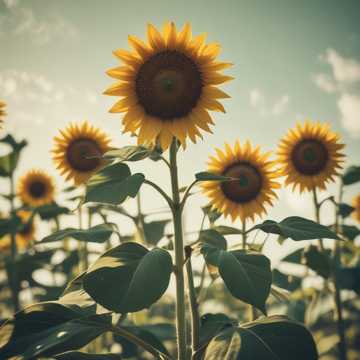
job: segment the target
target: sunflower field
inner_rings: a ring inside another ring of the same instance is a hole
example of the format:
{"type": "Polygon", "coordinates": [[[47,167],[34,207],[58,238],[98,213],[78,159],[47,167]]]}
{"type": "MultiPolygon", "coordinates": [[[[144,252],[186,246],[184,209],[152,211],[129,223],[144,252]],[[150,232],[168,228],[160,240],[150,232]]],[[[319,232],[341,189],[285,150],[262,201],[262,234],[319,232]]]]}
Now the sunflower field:
{"type": "Polygon", "coordinates": [[[220,60],[220,43],[208,41],[205,33],[195,34],[189,22],[181,26],[169,21],[162,28],[149,24],[144,29],[146,39],[128,35],[129,48],[114,50],[116,66],[106,71],[108,86],[103,92],[114,101],[109,111],[120,124],[118,133],[111,134],[91,121],[69,119],[67,125],[52,131],[52,149],[47,155],[54,166],[50,170],[37,161],[26,171],[19,170],[32,139],[23,139],[14,131],[6,131],[12,107],[4,101],[0,101],[0,175],[1,179],[0,248],[0,359],[113,360],[120,359],[237,360],[360,360],[360,194],[356,196],[360,181],[360,157],[348,159],[343,136],[327,122],[305,118],[282,130],[283,138],[273,139],[271,152],[242,135],[246,120],[237,120],[225,113],[226,100],[239,96],[222,90],[227,83],[241,81],[232,75],[231,51],[223,50],[229,61],[220,60]],[[207,164],[199,161],[193,143],[199,148],[217,131],[216,112],[233,125],[236,141],[224,137],[208,156],[207,164]],[[280,218],[271,216],[271,210],[282,206],[279,192],[285,188],[307,202],[311,210],[306,217],[290,213],[280,218]],[[182,181],[185,162],[194,163],[197,169],[189,183],[182,181]],[[193,198],[200,198],[203,204],[195,210],[193,198]],[[154,179],[159,167],[164,175],[160,181],[154,179]],[[273,257],[275,250],[283,254],[277,262],[273,257]],[[61,176],[66,186],[57,184],[56,176],[61,176]],[[149,204],[148,192],[157,200],[149,204]],[[201,213],[200,222],[193,214],[201,213]]]}

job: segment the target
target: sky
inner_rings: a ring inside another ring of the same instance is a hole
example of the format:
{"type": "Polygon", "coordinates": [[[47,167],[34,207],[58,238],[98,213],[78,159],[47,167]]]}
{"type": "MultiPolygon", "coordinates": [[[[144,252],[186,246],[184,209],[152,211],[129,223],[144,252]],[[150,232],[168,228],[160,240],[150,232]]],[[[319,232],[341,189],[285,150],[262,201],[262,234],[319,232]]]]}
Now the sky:
{"type": "MultiPolygon", "coordinates": [[[[104,72],[118,64],[111,51],[120,48],[128,49],[127,37],[129,33],[144,38],[148,21],[159,27],[167,20],[173,20],[179,28],[187,21],[191,22],[194,34],[206,32],[209,40],[219,42],[222,47],[221,60],[232,62],[234,66],[225,72],[236,79],[222,87],[232,98],[223,101],[227,114],[212,114],[215,121],[214,134],[205,134],[203,141],[191,145],[179,156],[180,180],[183,185],[192,182],[195,173],[205,169],[207,159],[215,146],[223,146],[225,141],[232,143],[237,139],[243,142],[248,139],[254,144],[260,144],[263,150],[275,150],[280,138],[299,120],[309,119],[329,122],[334,130],[340,133],[346,145],[347,165],[360,163],[360,31],[358,15],[360,11],[360,1],[313,0],[297,1],[279,0],[183,1],[155,0],[150,1],[112,0],[99,1],[91,0],[0,0],[0,98],[8,104],[5,131],[13,133],[18,139],[27,138],[30,144],[25,152],[16,176],[33,167],[44,168],[55,177],[59,188],[64,186],[63,180],[57,173],[50,156],[54,135],[71,121],[88,120],[105,131],[112,137],[114,147],[134,144],[135,140],[121,134],[121,115],[107,113],[115,99],[101,94],[113,82],[104,72]]],[[[280,219],[290,214],[311,217],[312,210],[309,198],[285,189],[279,192],[279,200],[269,212],[269,219],[280,219]]],[[[143,171],[147,177],[169,189],[169,181],[164,181],[167,172],[161,165],[146,161],[133,166],[134,171],[143,171]]],[[[201,214],[198,207],[207,203],[204,197],[195,195],[187,207],[186,220],[187,228],[196,229],[199,225],[201,214]]],[[[142,199],[145,211],[164,206],[157,194],[144,188],[142,199]]],[[[345,194],[346,201],[360,191],[359,185],[353,185],[345,194]]],[[[325,222],[331,222],[331,209],[324,209],[325,222]]],[[[331,185],[329,193],[337,190],[331,185]]],[[[135,207],[130,200],[129,207],[135,207]]],[[[5,189],[3,180],[0,184],[5,189]]]]}

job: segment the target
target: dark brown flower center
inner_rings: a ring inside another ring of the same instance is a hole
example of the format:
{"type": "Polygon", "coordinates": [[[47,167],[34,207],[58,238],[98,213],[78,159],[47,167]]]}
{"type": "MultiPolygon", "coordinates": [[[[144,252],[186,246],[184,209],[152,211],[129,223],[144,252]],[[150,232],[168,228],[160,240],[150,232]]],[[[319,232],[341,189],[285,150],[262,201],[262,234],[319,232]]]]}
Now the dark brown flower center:
{"type": "Polygon", "coordinates": [[[291,155],[292,161],[297,171],[305,175],[315,175],[322,171],[326,166],[329,156],[327,148],[318,140],[311,139],[309,140],[304,140],[298,143],[294,148],[291,155]]]}
{"type": "Polygon", "coordinates": [[[167,120],[183,117],[189,114],[196,105],[201,95],[203,85],[201,74],[196,64],[187,56],[175,50],[168,50],[156,54],[147,60],[139,69],[136,80],[136,91],[139,102],[143,107],[148,115],[167,120]]]}
{"type": "Polygon", "coordinates": [[[100,165],[101,161],[102,152],[97,142],[91,139],[77,139],[70,144],[67,150],[66,155],[68,161],[72,168],[78,171],[82,172],[86,172],[94,170],[100,165]]]}
{"type": "Polygon", "coordinates": [[[257,197],[261,190],[262,186],[262,177],[258,170],[252,165],[246,162],[240,162],[230,166],[224,171],[222,175],[230,177],[236,178],[236,180],[226,181],[221,184],[222,190],[226,197],[234,202],[239,203],[245,203],[251,201],[257,197]]]}
{"type": "Polygon", "coordinates": [[[29,187],[29,192],[33,198],[39,198],[43,197],[46,193],[47,187],[45,183],[41,181],[37,180],[32,182],[29,187]]]}

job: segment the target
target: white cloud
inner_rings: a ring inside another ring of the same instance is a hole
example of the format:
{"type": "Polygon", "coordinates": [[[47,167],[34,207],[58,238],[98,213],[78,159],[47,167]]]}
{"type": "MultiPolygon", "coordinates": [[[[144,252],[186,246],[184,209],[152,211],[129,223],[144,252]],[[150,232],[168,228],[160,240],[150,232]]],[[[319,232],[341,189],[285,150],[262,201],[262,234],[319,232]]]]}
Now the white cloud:
{"type": "Polygon", "coordinates": [[[272,105],[270,103],[269,105],[264,93],[259,89],[252,89],[249,94],[249,98],[251,107],[257,109],[259,113],[263,116],[270,114],[274,115],[278,115],[284,113],[288,106],[290,99],[289,95],[282,95],[280,98],[276,99],[272,105]]]}
{"type": "Polygon", "coordinates": [[[276,101],[272,108],[272,112],[274,115],[278,115],[284,113],[286,110],[288,106],[290,99],[291,98],[287,95],[282,95],[284,96],[280,97],[278,101],[276,101]]]}
{"type": "Polygon", "coordinates": [[[352,83],[360,81],[360,63],[355,60],[351,58],[346,58],[340,55],[338,52],[331,48],[329,48],[324,55],[321,56],[321,59],[331,65],[333,73],[335,80],[341,83],[352,83]]]}
{"type": "Polygon", "coordinates": [[[0,22],[0,34],[4,37],[13,36],[18,37],[22,36],[39,45],[43,45],[48,43],[54,39],[63,38],[67,40],[73,38],[77,38],[79,34],[75,26],[66,21],[58,15],[50,15],[45,18],[41,18],[36,15],[33,10],[22,6],[17,6],[18,2],[14,0],[3,0],[9,10],[0,22]]]}
{"type": "Polygon", "coordinates": [[[313,76],[313,80],[318,87],[325,92],[329,93],[333,93],[337,91],[337,87],[336,84],[333,79],[329,76],[325,74],[321,73],[320,73],[313,76]]]}
{"type": "Polygon", "coordinates": [[[351,137],[360,138],[360,95],[353,95],[344,93],[346,94],[342,94],[337,103],[341,116],[341,122],[343,126],[349,133],[351,137]]]}
{"type": "Polygon", "coordinates": [[[250,91],[250,105],[255,108],[260,106],[264,106],[265,102],[265,98],[263,93],[258,89],[254,89],[250,91]]]}

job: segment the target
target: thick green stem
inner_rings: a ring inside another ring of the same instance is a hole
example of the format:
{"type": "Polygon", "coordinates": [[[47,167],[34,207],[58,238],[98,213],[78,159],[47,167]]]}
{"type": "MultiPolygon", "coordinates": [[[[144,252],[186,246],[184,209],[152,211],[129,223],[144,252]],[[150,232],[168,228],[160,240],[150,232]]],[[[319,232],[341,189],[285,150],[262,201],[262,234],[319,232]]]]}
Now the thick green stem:
{"type": "MultiPolygon", "coordinates": [[[[13,302],[14,310],[16,312],[20,310],[19,297],[19,284],[17,278],[16,260],[17,252],[16,235],[16,231],[11,231],[11,269],[8,273],[8,279],[10,284],[13,302]]],[[[15,207],[14,200],[15,196],[14,185],[14,178],[12,173],[10,179],[10,204],[11,216],[15,216],[15,207]]]]}
{"type": "Polygon", "coordinates": [[[193,273],[191,261],[191,247],[187,247],[190,249],[189,259],[186,263],[186,267],[188,284],[188,295],[190,306],[191,317],[191,321],[192,351],[192,355],[193,359],[195,354],[199,347],[200,331],[200,323],[199,308],[197,300],[196,290],[195,289],[193,277],[193,273]]]}
{"type": "MultiPolygon", "coordinates": [[[[315,216],[316,222],[318,222],[320,225],[320,207],[321,205],[319,204],[317,195],[316,188],[314,188],[313,191],[313,200],[315,212],[315,216]]],[[[319,246],[321,250],[322,251],[326,250],[325,249],[323,242],[323,239],[320,238],[319,241],[319,246]]]]}
{"type": "Polygon", "coordinates": [[[139,191],[136,197],[137,203],[137,212],[136,223],[136,227],[141,239],[142,243],[146,243],[145,233],[144,228],[145,230],[144,221],[144,217],[142,213],[141,200],[141,198],[140,191],[139,191]]]}
{"type": "Polygon", "coordinates": [[[178,360],[186,360],[187,355],[186,326],[185,297],[184,274],[183,267],[185,258],[184,255],[183,234],[182,217],[182,209],[180,201],[178,178],[177,161],[177,146],[176,139],[174,139],[171,145],[170,152],[170,163],[171,181],[173,204],[172,212],[173,216],[175,241],[175,265],[176,287],[176,326],[177,338],[178,360]]]}
{"type": "MultiPolygon", "coordinates": [[[[347,347],[345,333],[345,327],[343,319],[342,303],[341,298],[341,291],[339,286],[338,281],[337,271],[335,270],[334,279],[335,292],[334,297],[337,315],[337,327],[340,340],[339,345],[339,352],[340,360],[347,360],[347,347]]],[[[334,256],[335,269],[341,266],[341,245],[339,241],[335,241],[334,256]]],[[[335,204],[335,232],[338,233],[339,231],[339,211],[338,206],[339,205],[335,204]]],[[[338,204],[342,203],[343,189],[343,185],[341,182],[340,186],[338,204]]]]}

